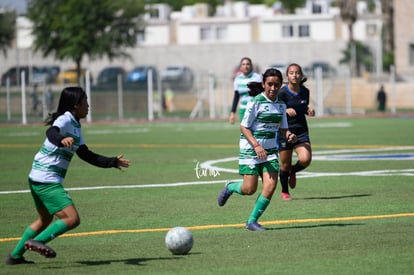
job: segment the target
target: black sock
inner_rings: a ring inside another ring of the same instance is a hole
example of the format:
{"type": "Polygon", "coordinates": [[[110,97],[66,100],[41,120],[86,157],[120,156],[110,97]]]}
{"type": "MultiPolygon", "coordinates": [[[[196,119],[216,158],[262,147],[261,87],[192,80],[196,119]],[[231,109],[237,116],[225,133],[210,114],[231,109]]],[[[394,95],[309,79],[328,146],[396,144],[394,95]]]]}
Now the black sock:
{"type": "Polygon", "coordinates": [[[279,175],[280,181],[282,188],[282,192],[285,193],[289,193],[288,180],[289,176],[289,172],[284,171],[280,170],[279,175]]]}
{"type": "Polygon", "coordinates": [[[305,169],[306,167],[300,164],[298,160],[294,166],[292,166],[291,171],[294,173],[296,173],[300,171],[305,169]]]}

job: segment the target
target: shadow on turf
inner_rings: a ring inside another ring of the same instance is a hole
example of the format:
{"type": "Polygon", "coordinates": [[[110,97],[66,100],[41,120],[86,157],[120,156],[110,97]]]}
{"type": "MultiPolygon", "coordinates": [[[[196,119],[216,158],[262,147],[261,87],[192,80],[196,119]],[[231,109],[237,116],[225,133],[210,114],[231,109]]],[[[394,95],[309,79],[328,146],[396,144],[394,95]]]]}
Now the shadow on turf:
{"type": "Polygon", "coordinates": [[[371,196],[371,194],[356,194],[354,195],[348,195],[338,196],[320,197],[312,197],[298,198],[293,199],[295,200],[331,200],[338,199],[355,198],[371,196]]]}
{"type": "Polygon", "coordinates": [[[90,266],[108,265],[114,263],[122,263],[133,265],[141,265],[145,262],[151,261],[168,260],[175,260],[180,259],[185,256],[187,256],[193,254],[198,254],[196,253],[190,253],[187,255],[179,256],[173,255],[170,257],[147,258],[133,258],[127,259],[113,260],[109,260],[89,261],[77,261],[77,263],[90,266]]]}
{"type": "Polygon", "coordinates": [[[300,226],[282,227],[276,227],[278,228],[272,227],[266,227],[266,231],[276,230],[295,229],[318,228],[319,227],[338,227],[353,226],[357,226],[364,225],[361,223],[357,223],[359,224],[354,223],[350,224],[351,223],[345,224],[347,223],[329,223],[331,224],[327,224],[309,225],[300,226]]]}

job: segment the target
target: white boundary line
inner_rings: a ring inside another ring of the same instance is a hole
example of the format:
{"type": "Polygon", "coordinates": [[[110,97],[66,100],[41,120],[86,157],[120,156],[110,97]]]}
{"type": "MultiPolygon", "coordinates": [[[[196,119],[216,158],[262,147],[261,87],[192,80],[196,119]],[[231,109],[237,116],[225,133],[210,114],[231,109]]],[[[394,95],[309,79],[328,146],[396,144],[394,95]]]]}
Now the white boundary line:
{"type": "MultiPolygon", "coordinates": [[[[349,153],[353,153],[387,151],[393,151],[395,152],[388,154],[389,158],[386,157],[387,154],[380,154],[384,159],[401,160],[409,160],[414,159],[414,153],[396,154],[395,151],[401,150],[410,150],[414,149],[414,146],[408,146],[404,147],[391,147],[372,149],[362,149],[334,150],[320,151],[313,153],[318,160],[327,160],[331,161],[346,160],[358,160],[358,156],[362,160],[371,160],[374,158],[366,158],[373,155],[375,160],[377,160],[376,155],[369,154],[349,155],[349,153]],[[399,159],[398,155],[405,156],[399,159]],[[344,154],[342,160],[340,153],[344,154]],[[336,155],[330,157],[330,155],[334,154],[336,155]],[[348,157],[352,155],[352,159],[348,157]]],[[[380,170],[363,171],[353,172],[312,172],[302,171],[298,176],[298,178],[332,177],[343,176],[410,176],[414,176],[414,168],[412,169],[380,170]]],[[[132,185],[93,186],[91,187],[79,187],[65,188],[66,190],[71,191],[99,190],[108,189],[121,189],[144,188],[155,188],[174,187],[194,185],[203,185],[225,183],[227,180],[215,180],[211,181],[198,181],[184,182],[168,183],[154,184],[132,185]]],[[[221,159],[210,160],[200,163],[200,168],[205,169],[210,171],[223,172],[238,174],[238,169],[223,168],[215,165],[219,163],[237,161],[239,157],[230,157],[221,159]]],[[[31,190],[14,190],[10,191],[0,191],[0,195],[25,193],[29,193],[31,190]]]]}

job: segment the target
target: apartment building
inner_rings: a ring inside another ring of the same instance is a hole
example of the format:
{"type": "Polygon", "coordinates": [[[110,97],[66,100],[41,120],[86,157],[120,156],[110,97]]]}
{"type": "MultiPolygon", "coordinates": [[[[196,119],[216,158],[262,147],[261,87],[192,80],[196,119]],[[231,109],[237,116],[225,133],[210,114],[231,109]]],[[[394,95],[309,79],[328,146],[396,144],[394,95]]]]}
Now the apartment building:
{"type": "MultiPolygon", "coordinates": [[[[199,4],[185,7],[179,12],[173,12],[167,4],[159,4],[147,5],[146,24],[145,30],[139,38],[139,43],[143,49],[147,48],[150,53],[154,47],[170,47],[172,52],[180,52],[179,56],[183,56],[178,47],[185,48],[185,56],[194,52],[196,56],[200,57],[200,52],[208,56],[220,54],[230,62],[235,63],[241,56],[249,55],[263,67],[275,62],[285,63],[295,61],[305,65],[315,61],[321,61],[329,63],[336,67],[343,56],[342,52],[346,47],[349,37],[347,26],[341,19],[339,7],[331,7],[331,0],[307,0],[305,7],[296,10],[295,14],[288,14],[282,13],[279,6],[268,7],[264,5],[250,5],[246,2],[227,2],[222,6],[218,6],[215,16],[208,16],[210,12],[207,4],[199,4]]],[[[358,18],[354,26],[354,37],[370,47],[373,58],[378,66],[370,69],[381,75],[382,69],[378,64],[382,64],[381,43],[382,22],[380,1],[375,1],[375,9],[370,11],[365,1],[359,1],[358,6],[358,18]]],[[[146,61],[144,55],[138,55],[138,59],[146,61]]],[[[221,68],[212,69],[222,74],[221,68]]],[[[180,62],[172,57],[170,62],[180,62]]],[[[194,66],[198,64],[188,64],[194,66]]]]}
{"type": "Polygon", "coordinates": [[[395,54],[395,65],[396,71],[399,77],[403,79],[407,79],[414,80],[414,21],[412,13],[414,9],[414,1],[408,0],[394,0],[394,32],[395,54]]]}
{"type": "MultiPolygon", "coordinates": [[[[231,69],[223,66],[233,66],[242,56],[249,55],[263,68],[272,63],[294,61],[306,65],[314,61],[323,61],[338,67],[349,37],[347,26],[341,19],[339,9],[331,5],[332,0],[307,0],[305,7],[296,10],[294,14],[281,13],[280,6],[250,5],[246,2],[237,2],[225,1],[224,5],[218,7],[215,16],[209,16],[210,12],[208,5],[202,3],[191,6],[186,6],[179,12],[174,11],[166,4],[155,4],[147,6],[148,11],[145,15],[146,27],[138,38],[138,46],[128,51],[134,59],[130,62],[121,62],[130,68],[136,63],[154,64],[161,68],[171,64],[184,63],[192,67],[215,72],[220,75],[230,74],[231,69]],[[211,56],[215,56],[218,61],[213,63],[211,56]]],[[[382,46],[381,35],[383,24],[380,1],[376,0],[373,11],[369,9],[366,1],[358,1],[358,18],[354,25],[354,37],[370,47],[375,64],[371,71],[378,74],[382,74],[382,46]]],[[[414,2],[407,0],[395,0],[395,42],[396,48],[395,57],[397,73],[404,75],[413,75],[414,61],[414,39],[410,32],[414,23],[409,14],[414,2]]],[[[28,20],[18,19],[17,49],[9,52],[9,56],[4,63],[4,67],[11,66],[18,60],[30,58],[33,63],[37,62],[37,54],[30,53],[30,44],[34,40],[27,32],[28,20]]],[[[109,62],[107,60],[91,61],[85,60],[96,73],[109,62]]],[[[39,62],[50,62],[50,59],[39,58],[39,62]]]]}

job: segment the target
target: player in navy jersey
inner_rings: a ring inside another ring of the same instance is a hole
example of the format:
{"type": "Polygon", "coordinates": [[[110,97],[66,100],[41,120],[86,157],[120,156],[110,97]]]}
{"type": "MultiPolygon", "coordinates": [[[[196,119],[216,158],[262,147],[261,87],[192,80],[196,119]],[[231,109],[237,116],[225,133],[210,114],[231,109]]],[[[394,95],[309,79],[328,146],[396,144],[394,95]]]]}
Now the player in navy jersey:
{"type": "Polygon", "coordinates": [[[289,143],[283,135],[278,135],[278,139],[280,166],[279,176],[282,188],[281,194],[282,200],[292,200],[289,191],[289,186],[293,189],[296,185],[296,173],[304,169],[310,165],[312,157],[311,143],[310,141],[306,116],[315,116],[315,110],[309,107],[309,89],[302,84],[307,80],[303,74],[301,66],[295,63],[291,63],[287,68],[286,73],[288,83],[280,89],[279,98],[285,102],[289,129],[293,133],[298,137],[296,143],[289,143]],[[292,156],[294,150],[297,156],[297,162],[292,166],[292,156]]]}
{"type": "Polygon", "coordinates": [[[63,89],[60,98],[57,112],[50,115],[46,122],[49,127],[46,132],[46,138],[41,148],[34,158],[29,176],[29,186],[34,203],[39,216],[35,221],[26,228],[20,240],[6,259],[6,265],[29,264],[34,262],[26,260],[23,256],[26,250],[32,250],[48,258],[56,258],[56,252],[45,244],[69,230],[76,228],[80,223],[80,217],[71,197],[65,190],[62,184],[72,158],[75,153],[83,160],[95,166],[103,168],[116,168],[129,167],[130,162],[121,155],[110,157],[99,155],[89,150],[84,141],[81,130],[80,119],[85,118],[88,113],[89,105],[87,101],[87,95],[81,87],[68,87],[63,89]]]}

